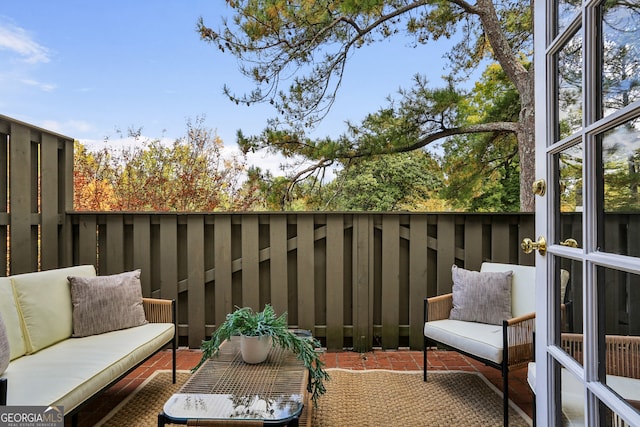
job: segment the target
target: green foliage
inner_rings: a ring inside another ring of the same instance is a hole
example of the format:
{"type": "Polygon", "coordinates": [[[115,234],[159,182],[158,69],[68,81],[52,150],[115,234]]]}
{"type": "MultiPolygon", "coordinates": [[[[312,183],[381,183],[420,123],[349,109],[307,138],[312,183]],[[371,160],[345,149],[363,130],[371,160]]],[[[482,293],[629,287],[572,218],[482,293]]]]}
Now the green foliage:
{"type": "Polygon", "coordinates": [[[429,200],[437,196],[437,190],[442,186],[443,178],[437,163],[429,154],[422,151],[415,152],[373,157],[353,162],[349,167],[340,172],[338,176],[325,190],[325,197],[329,197],[326,206],[328,210],[343,211],[392,211],[405,210],[410,211],[419,209],[429,204],[429,200]]]}
{"type": "Polygon", "coordinates": [[[250,307],[237,308],[234,312],[227,314],[224,322],[218,327],[209,340],[204,340],[201,345],[202,357],[199,363],[193,368],[192,372],[198,369],[204,362],[218,353],[221,344],[235,335],[262,336],[271,336],[275,345],[293,352],[309,371],[309,381],[308,390],[312,395],[313,404],[317,406],[317,399],[326,392],[324,381],[331,379],[324,369],[324,362],[320,359],[320,354],[316,349],[321,345],[315,338],[297,335],[288,328],[287,313],[277,316],[271,305],[267,303],[262,312],[254,312],[250,307]]]}
{"type": "Polygon", "coordinates": [[[440,195],[457,209],[472,212],[517,212],[519,208],[519,168],[517,160],[517,143],[512,136],[504,135],[500,137],[468,136],[462,140],[454,139],[444,144],[445,151],[443,168],[447,178],[446,183],[442,188],[440,195]]]}
{"type": "MultiPolygon", "coordinates": [[[[444,151],[442,164],[447,180],[441,191],[441,196],[458,209],[469,211],[498,212],[517,212],[520,206],[519,193],[520,176],[519,171],[518,144],[514,134],[495,132],[475,135],[461,135],[450,139],[443,144],[444,151]]],[[[491,63],[487,68],[461,108],[464,112],[461,116],[470,124],[494,121],[516,121],[520,110],[519,95],[500,67],[491,63]]]]}

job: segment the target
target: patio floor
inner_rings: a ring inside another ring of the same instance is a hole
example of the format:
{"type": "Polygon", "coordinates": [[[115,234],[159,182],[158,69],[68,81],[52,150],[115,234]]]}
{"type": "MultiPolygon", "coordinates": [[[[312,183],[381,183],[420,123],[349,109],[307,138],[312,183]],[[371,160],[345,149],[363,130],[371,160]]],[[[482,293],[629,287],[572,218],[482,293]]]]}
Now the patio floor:
{"type": "MultiPolygon", "coordinates": [[[[79,427],[93,426],[139,386],[147,378],[157,369],[171,369],[171,350],[165,350],[155,355],[88,405],[78,414],[79,427]]],[[[411,370],[422,370],[423,355],[421,351],[401,350],[376,350],[362,354],[348,351],[340,352],[329,352],[325,354],[326,367],[360,370],[370,369],[411,370]]],[[[429,351],[428,368],[435,370],[459,370],[479,372],[500,389],[502,389],[502,379],[500,371],[482,364],[453,351],[429,351]]],[[[509,384],[510,399],[531,417],[532,414],[532,396],[526,381],[526,368],[510,372],[509,384]]],[[[200,359],[201,351],[182,348],[177,351],[177,370],[190,370],[200,359]]]]}

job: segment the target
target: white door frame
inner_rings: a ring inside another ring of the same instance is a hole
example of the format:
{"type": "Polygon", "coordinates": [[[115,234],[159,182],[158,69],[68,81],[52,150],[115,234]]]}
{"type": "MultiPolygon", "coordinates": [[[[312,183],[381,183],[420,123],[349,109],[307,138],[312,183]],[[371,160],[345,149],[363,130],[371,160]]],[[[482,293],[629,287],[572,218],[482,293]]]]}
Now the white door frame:
{"type": "Polygon", "coordinates": [[[536,121],[536,178],[546,180],[547,194],[536,198],[536,236],[544,236],[547,241],[547,254],[543,256],[536,252],[536,398],[536,418],[539,425],[559,425],[560,405],[556,384],[560,365],[582,382],[585,393],[585,418],[587,425],[599,425],[598,406],[600,400],[633,425],[640,425],[640,416],[606,386],[598,381],[598,362],[596,341],[598,336],[596,280],[596,268],[603,267],[639,274],[639,258],[601,252],[597,246],[597,218],[599,210],[596,194],[596,169],[595,135],[608,125],[639,115],[640,105],[637,101],[599,121],[595,114],[595,98],[593,79],[599,79],[595,72],[598,68],[596,51],[597,35],[594,30],[597,18],[594,8],[601,0],[585,1],[576,7],[577,17],[567,27],[582,28],[582,109],[583,127],[565,140],[555,141],[554,103],[553,48],[562,34],[553,41],[552,25],[556,0],[534,1],[534,45],[536,121]],[[566,147],[573,145],[577,140],[583,147],[583,181],[584,207],[582,215],[582,227],[581,248],[573,249],[560,245],[555,226],[557,207],[553,206],[556,195],[554,156],[566,147]],[[554,343],[557,320],[553,317],[559,304],[553,288],[557,257],[572,259],[582,263],[582,285],[584,319],[582,327],[585,345],[583,366],[579,364],[554,343]]]}

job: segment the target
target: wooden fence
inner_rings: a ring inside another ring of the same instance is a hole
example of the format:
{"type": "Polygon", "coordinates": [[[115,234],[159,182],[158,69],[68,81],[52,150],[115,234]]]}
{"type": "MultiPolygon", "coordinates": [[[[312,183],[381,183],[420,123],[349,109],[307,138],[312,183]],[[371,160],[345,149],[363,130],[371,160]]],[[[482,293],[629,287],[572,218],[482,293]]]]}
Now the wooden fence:
{"type": "Polygon", "coordinates": [[[4,275],[55,268],[62,265],[69,265],[71,258],[71,228],[67,226],[69,219],[65,214],[73,210],[73,147],[74,139],[49,131],[0,115],[0,236],[5,236],[7,244],[0,246],[0,259],[7,259],[7,267],[4,275]]]}
{"type": "Polygon", "coordinates": [[[347,347],[367,349],[372,346],[421,348],[422,342],[422,302],[424,297],[449,292],[451,288],[451,266],[455,263],[468,268],[478,268],[483,260],[529,264],[534,258],[519,251],[519,241],[533,234],[533,215],[507,214],[410,214],[326,213],[136,214],[108,213],[103,214],[73,213],[72,218],[73,264],[94,264],[103,275],[138,268],[142,270],[143,294],[178,300],[179,330],[183,342],[195,348],[235,306],[248,306],[258,309],[271,302],[277,312],[287,311],[292,326],[311,330],[332,349],[347,347]]]}

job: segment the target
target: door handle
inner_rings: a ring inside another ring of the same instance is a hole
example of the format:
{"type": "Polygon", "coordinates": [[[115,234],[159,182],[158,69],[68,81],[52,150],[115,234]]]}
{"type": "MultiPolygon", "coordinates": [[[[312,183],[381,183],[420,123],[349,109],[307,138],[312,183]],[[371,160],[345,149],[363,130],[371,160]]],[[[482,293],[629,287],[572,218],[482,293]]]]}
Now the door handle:
{"type": "Polygon", "coordinates": [[[546,182],[543,178],[538,180],[534,181],[532,185],[532,194],[540,196],[544,196],[546,192],[546,182]]]}
{"type": "Polygon", "coordinates": [[[522,240],[521,246],[524,252],[528,254],[535,250],[537,250],[543,257],[546,253],[547,245],[546,239],[540,235],[537,242],[533,242],[530,238],[526,238],[522,240]]]}
{"type": "Polygon", "coordinates": [[[574,248],[578,248],[578,244],[576,240],[572,238],[569,238],[562,242],[560,242],[560,245],[574,248]]]}

